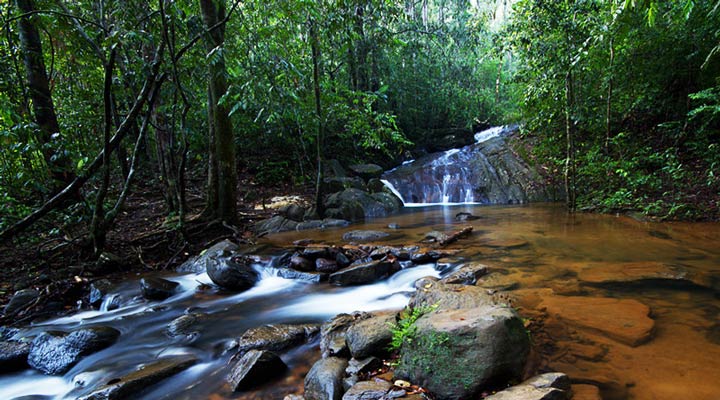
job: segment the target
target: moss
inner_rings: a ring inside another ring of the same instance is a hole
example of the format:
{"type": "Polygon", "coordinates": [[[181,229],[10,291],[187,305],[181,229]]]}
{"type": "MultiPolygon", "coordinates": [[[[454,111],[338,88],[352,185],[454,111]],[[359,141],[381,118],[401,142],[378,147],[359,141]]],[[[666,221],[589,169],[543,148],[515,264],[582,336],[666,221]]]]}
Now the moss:
{"type": "MultiPolygon", "coordinates": [[[[460,358],[454,354],[454,349],[463,348],[458,338],[445,333],[434,333],[417,335],[412,347],[422,349],[422,351],[410,351],[408,356],[402,357],[399,366],[398,371],[422,371],[425,376],[432,376],[434,381],[438,381],[449,387],[461,387],[466,390],[471,389],[472,384],[476,381],[476,377],[472,369],[464,368],[464,366],[456,361],[460,358]]],[[[424,385],[427,382],[418,382],[424,385]]]]}

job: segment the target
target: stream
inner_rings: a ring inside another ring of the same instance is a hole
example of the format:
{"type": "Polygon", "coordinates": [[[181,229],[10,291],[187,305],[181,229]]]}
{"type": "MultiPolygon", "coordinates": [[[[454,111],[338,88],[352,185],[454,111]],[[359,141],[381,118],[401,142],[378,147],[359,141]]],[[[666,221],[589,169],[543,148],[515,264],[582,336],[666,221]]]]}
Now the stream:
{"type": "Polygon", "coordinates": [[[56,399],[81,397],[98,384],[163,355],[193,354],[200,362],[154,386],[136,398],[151,399],[282,399],[284,395],[301,391],[303,376],[319,356],[317,341],[281,354],[291,369],[285,377],[249,392],[232,393],[225,382],[230,354],[222,354],[221,348],[246,330],[263,324],[321,322],[343,312],[398,309],[406,304],[416,278],[446,274],[462,262],[477,261],[487,264],[500,278],[513,283],[504,287],[509,295],[517,296],[520,312],[550,291],[577,296],[634,299],[650,307],[655,326],[651,340],[633,348],[595,331],[580,335],[573,329],[563,338],[560,329],[550,327],[545,331],[555,343],[537,357],[539,369],[555,369],[569,374],[574,381],[599,385],[605,398],[652,399],[717,399],[720,394],[720,303],[716,290],[682,280],[671,284],[657,278],[627,286],[599,287],[583,283],[589,266],[613,271],[613,266],[629,263],[669,263],[716,286],[720,275],[719,223],[646,223],[627,218],[604,215],[568,215],[558,205],[506,206],[466,206],[414,208],[399,215],[342,228],[308,232],[287,232],[268,236],[259,244],[266,245],[263,255],[269,263],[283,252],[282,247],[304,237],[340,246],[342,233],[356,229],[379,229],[392,234],[381,243],[395,245],[418,243],[431,230],[450,231],[469,224],[475,228],[472,235],[450,246],[459,253],[448,259],[403,270],[385,280],[360,287],[337,287],[280,278],[271,269],[258,266],[262,279],[250,290],[236,294],[215,290],[206,274],[167,274],[162,277],[181,283],[177,294],[163,301],[147,301],[140,297],[139,275],[119,283],[113,293],[120,298],[120,308],[112,311],[83,311],[71,316],[37,323],[23,330],[24,337],[50,329],[71,330],[82,326],[107,325],[120,329],[121,337],[113,346],[84,358],[63,376],[51,377],[32,370],[0,376],[0,398],[56,399]],[[192,335],[172,339],[166,335],[167,324],[190,309],[208,314],[192,335]],[[455,222],[455,214],[466,211],[482,218],[467,222],[455,222]],[[575,354],[577,345],[596,347],[600,353],[575,354]],[[386,229],[389,223],[399,224],[400,230],[386,229]]]}

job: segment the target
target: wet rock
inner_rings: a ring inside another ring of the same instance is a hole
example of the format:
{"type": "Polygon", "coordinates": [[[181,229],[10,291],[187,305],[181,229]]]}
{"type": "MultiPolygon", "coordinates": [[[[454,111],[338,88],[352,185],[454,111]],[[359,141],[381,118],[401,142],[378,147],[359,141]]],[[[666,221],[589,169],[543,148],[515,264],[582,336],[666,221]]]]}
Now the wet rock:
{"type": "Polygon", "coordinates": [[[375,355],[382,356],[388,353],[388,347],[392,339],[392,334],[391,327],[396,321],[396,317],[395,313],[375,316],[355,323],[347,330],[345,339],[352,356],[357,359],[361,359],[375,355]]]}
{"type": "Polygon", "coordinates": [[[371,314],[363,312],[357,312],[350,314],[339,314],[321,326],[321,333],[320,348],[323,357],[331,357],[329,356],[344,357],[350,355],[345,338],[348,328],[353,324],[371,317],[371,314]]]}
{"type": "Polygon", "coordinates": [[[373,179],[369,179],[367,185],[366,184],[367,190],[371,193],[378,193],[383,192],[386,188],[384,184],[381,180],[376,178],[371,178],[373,179]]]}
{"type": "Polygon", "coordinates": [[[366,180],[376,178],[376,179],[380,178],[384,171],[382,167],[378,165],[374,164],[356,164],[348,167],[354,174],[366,180]]]}
{"type": "Polygon", "coordinates": [[[329,277],[329,282],[334,285],[343,286],[359,285],[371,283],[386,277],[390,272],[392,264],[386,261],[372,261],[354,265],[347,268],[332,274],[329,277]]]}
{"type": "Polygon", "coordinates": [[[396,376],[424,387],[436,395],[436,398],[444,400],[474,398],[484,386],[503,384],[514,377],[521,377],[530,346],[529,340],[522,321],[512,309],[505,307],[483,305],[473,308],[432,312],[417,319],[415,338],[402,344],[399,367],[395,370],[396,376]]]}
{"type": "Polygon", "coordinates": [[[22,370],[28,368],[27,360],[30,349],[30,344],[25,342],[13,341],[0,341],[0,373],[4,373],[22,370]]]}
{"type": "Polygon", "coordinates": [[[399,224],[397,223],[391,223],[386,226],[390,229],[392,229],[396,230],[401,228],[399,224]]]}
{"type": "Polygon", "coordinates": [[[327,273],[332,273],[338,271],[339,267],[336,261],[323,258],[318,258],[315,263],[315,268],[318,272],[327,273]]]}
{"type": "Polygon", "coordinates": [[[465,212],[460,212],[455,215],[455,220],[458,221],[462,222],[480,219],[480,217],[472,215],[471,213],[465,212]]]}
{"type": "Polygon", "coordinates": [[[366,357],[368,358],[359,359],[353,358],[349,360],[348,366],[346,369],[346,373],[349,375],[355,375],[368,373],[379,369],[383,367],[383,363],[382,360],[376,357],[366,357]]]}
{"type": "Polygon", "coordinates": [[[31,344],[28,360],[30,366],[47,374],[54,375],[65,373],[83,357],[108,347],[114,343],[120,335],[119,331],[113,328],[100,326],[77,330],[69,333],[54,331],[45,332],[36,337],[31,344]]]}
{"type": "Polygon", "coordinates": [[[346,255],[341,252],[337,252],[335,256],[335,261],[340,268],[344,268],[350,265],[351,261],[346,255]]]}
{"type": "Polygon", "coordinates": [[[392,389],[392,385],[388,382],[380,380],[381,381],[361,381],[352,386],[343,396],[341,400],[377,400],[384,399],[384,396],[392,389]]]}
{"type": "Polygon", "coordinates": [[[206,265],[208,258],[229,257],[240,249],[238,245],[226,239],[215,244],[203,252],[198,256],[191,258],[177,268],[177,272],[186,273],[202,273],[206,271],[206,265]]]}
{"type": "Polygon", "coordinates": [[[271,233],[290,231],[296,230],[298,226],[298,222],[289,219],[281,215],[277,215],[268,219],[262,220],[257,222],[254,227],[254,231],[260,236],[271,233]]]}
{"type": "Polygon", "coordinates": [[[252,266],[252,260],[246,257],[236,257],[234,258],[223,258],[212,261],[208,261],[207,266],[207,273],[211,280],[217,285],[223,288],[234,291],[244,291],[254,286],[258,279],[258,274],[252,266]]]}
{"type": "Polygon", "coordinates": [[[234,365],[227,379],[233,391],[245,390],[260,385],[284,374],[287,369],[287,365],[274,353],[264,350],[250,350],[241,357],[234,365]]]}
{"type": "Polygon", "coordinates": [[[342,239],[349,242],[367,242],[376,241],[384,238],[389,236],[389,234],[385,232],[380,231],[366,230],[355,230],[343,234],[342,239]]]}
{"type": "Polygon", "coordinates": [[[176,282],[170,281],[165,279],[153,277],[147,277],[141,279],[140,283],[143,296],[144,297],[149,300],[164,300],[173,295],[176,289],[180,285],[176,282]]]}
{"type": "Polygon", "coordinates": [[[361,178],[355,177],[330,177],[323,179],[322,186],[322,192],[326,194],[330,194],[340,192],[347,189],[352,189],[365,190],[365,184],[361,178]]]}
{"type": "Polygon", "coordinates": [[[466,308],[474,308],[493,304],[493,298],[482,288],[474,286],[456,285],[450,285],[425,279],[416,283],[417,290],[411,298],[409,304],[413,307],[429,306],[438,305],[440,309],[450,310],[466,308]]]}
{"type": "Polygon", "coordinates": [[[184,315],[180,316],[169,323],[166,329],[166,334],[171,337],[184,336],[191,335],[197,332],[193,329],[200,319],[201,320],[204,316],[204,314],[194,313],[184,315]]]}
{"type": "Polygon", "coordinates": [[[328,247],[313,246],[311,247],[307,247],[302,250],[302,256],[311,261],[315,261],[319,258],[324,258],[329,256],[330,252],[328,247]]]}
{"type": "Polygon", "coordinates": [[[251,350],[258,350],[281,351],[302,344],[316,334],[321,328],[317,325],[312,324],[298,325],[274,324],[276,325],[266,325],[247,330],[238,340],[238,353],[243,354],[251,350]]]}
{"type": "Polygon", "coordinates": [[[14,315],[33,305],[40,295],[38,291],[34,289],[23,289],[16,292],[5,307],[4,312],[5,315],[8,316],[14,315]]]}
{"type": "Polygon", "coordinates": [[[478,279],[488,273],[488,268],[486,265],[478,263],[469,263],[460,267],[456,271],[441,279],[441,282],[448,284],[455,284],[472,285],[476,283],[478,279]]]}
{"type": "Polygon", "coordinates": [[[276,270],[278,276],[287,279],[299,280],[316,283],[327,281],[329,274],[325,273],[315,272],[305,272],[287,268],[278,268],[274,270],[276,270]]]}
{"type": "Polygon", "coordinates": [[[157,383],[188,368],[197,362],[195,357],[184,355],[180,356],[163,358],[147,364],[141,365],[137,370],[133,371],[122,377],[110,379],[106,384],[87,395],[79,398],[79,400],[104,400],[127,399],[136,398],[137,394],[144,389],[157,383]]]}
{"type": "Polygon", "coordinates": [[[546,373],[527,380],[518,385],[509,388],[487,397],[488,400],[569,400],[572,396],[570,379],[565,374],[559,373],[546,373]]]}
{"type": "Polygon", "coordinates": [[[431,231],[426,234],[424,240],[423,238],[423,242],[433,243],[446,241],[449,237],[449,235],[443,232],[437,231],[431,231]]]}
{"type": "Polygon", "coordinates": [[[321,359],[315,363],[308,373],[304,381],[305,392],[304,397],[308,400],[341,400],[343,393],[343,377],[348,364],[347,360],[336,357],[329,357],[321,359]]]}
{"type": "Polygon", "coordinates": [[[306,212],[305,208],[297,204],[290,204],[280,208],[279,212],[287,218],[287,219],[298,222],[302,222],[304,220],[304,216],[306,212]]]}
{"type": "Polygon", "coordinates": [[[90,305],[97,308],[101,305],[104,298],[109,292],[113,286],[109,280],[105,279],[101,279],[95,281],[91,283],[90,288],[89,301],[88,299],[90,305]]]}
{"type": "Polygon", "coordinates": [[[577,328],[591,331],[631,346],[637,346],[651,339],[654,327],[654,321],[649,317],[650,311],[649,307],[635,300],[594,297],[566,296],[546,296],[541,302],[537,309],[545,309],[547,313],[577,328]]]}
{"type": "Polygon", "coordinates": [[[6,326],[0,326],[0,341],[12,341],[15,336],[19,331],[19,329],[6,326]]]}
{"type": "Polygon", "coordinates": [[[294,253],[290,260],[290,266],[291,268],[299,271],[308,272],[314,271],[314,264],[311,260],[304,256],[298,253],[294,253]]]}
{"type": "Polygon", "coordinates": [[[351,223],[347,220],[344,219],[328,218],[321,220],[311,220],[302,222],[297,225],[296,230],[300,231],[312,229],[325,229],[329,228],[346,227],[351,223]]]}
{"type": "Polygon", "coordinates": [[[711,289],[720,289],[714,285],[711,278],[679,265],[674,265],[657,262],[636,262],[634,263],[597,263],[589,264],[579,271],[578,276],[582,283],[587,285],[612,287],[627,286],[631,287],[635,286],[650,285],[656,287],[661,285],[668,286],[699,286],[711,289]]]}

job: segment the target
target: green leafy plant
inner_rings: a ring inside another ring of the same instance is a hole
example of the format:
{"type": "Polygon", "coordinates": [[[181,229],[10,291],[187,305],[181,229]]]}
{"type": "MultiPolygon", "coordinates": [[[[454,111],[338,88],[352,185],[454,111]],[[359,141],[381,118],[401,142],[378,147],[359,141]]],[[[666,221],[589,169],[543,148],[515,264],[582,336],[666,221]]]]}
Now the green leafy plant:
{"type": "Polygon", "coordinates": [[[392,339],[389,347],[390,351],[395,351],[400,349],[404,343],[412,342],[415,339],[417,328],[415,324],[420,317],[437,309],[439,304],[427,305],[411,308],[407,308],[401,313],[401,317],[397,323],[391,323],[392,339]]]}

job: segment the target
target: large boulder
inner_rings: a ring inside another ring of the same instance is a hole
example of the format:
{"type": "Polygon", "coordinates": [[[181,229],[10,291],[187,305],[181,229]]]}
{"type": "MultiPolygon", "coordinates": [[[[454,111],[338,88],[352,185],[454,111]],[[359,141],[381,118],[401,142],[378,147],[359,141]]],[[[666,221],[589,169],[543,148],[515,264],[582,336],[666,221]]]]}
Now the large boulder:
{"type": "Polygon", "coordinates": [[[30,366],[47,374],[54,375],[65,373],[83,357],[108,347],[114,343],[120,335],[119,331],[110,327],[99,326],[77,330],[69,333],[56,331],[45,332],[36,337],[31,344],[28,360],[30,366]]]}
{"type": "Polygon", "coordinates": [[[370,318],[373,315],[363,312],[357,312],[350,314],[338,314],[329,321],[323,324],[320,331],[321,333],[320,347],[323,358],[332,356],[341,357],[349,356],[349,350],[346,341],[346,334],[348,329],[357,322],[370,318]]]}
{"type": "Polygon", "coordinates": [[[264,350],[250,350],[236,362],[227,378],[233,391],[245,390],[262,384],[274,378],[281,376],[287,369],[287,365],[274,353],[264,350]]]}
{"type": "Polygon", "coordinates": [[[108,383],[98,388],[89,394],[78,399],[80,400],[111,400],[136,398],[137,394],[146,388],[150,386],[182,371],[195,364],[197,361],[194,357],[186,355],[163,358],[153,362],[142,365],[135,370],[121,377],[113,378],[108,378],[108,383]]]}
{"type": "Polygon", "coordinates": [[[354,174],[367,181],[367,180],[375,178],[380,178],[384,171],[382,167],[378,165],[374,164],[357,164],[349,166],[349,168],[354,174]]]}
{"type": "Polygon", "coordinates": [[[438,400],[456,400],[476,397],[483,387],[501,384],[521,376],[530,347],[528,335],[520,318],[513,310],[507,307],[485,305],[479,307],[454,310],[439,310],[420,317],[415,324],[416,329],[413,340],[404,342],[401,348],[401,357],[395,376],[425,387],[434,394],[438,400]]]}
{"type": "Polygon", "coordinates": [[[488,268],[486,265],[479,263],[470,263],[463,265],[450,274],[441,279],[442,283],[455,284],[474,285],[478,279],[488,273],[488,268]]]}
{"type": "Polygon", "coordinates": [[[381,217],[389,215],[396,212],[402,207],[402,203],[398,198],[391,194],[384,192],[371,194],[358,189],[350,188],[328,196],[325,200],[325,215],[330,218],[334,218],[353,221],[358,221],[368,218],[381,217]]]}
{"type": "Polygon", "coordinates": [[[31,306],[38,298],[40,294],[37,290],[33,289],[23,289],[16,292],[5,307],[4,310],[4,315],[9,316],[14,315],[18,313],[31,306]]]}
{"type": "Polygon", "coordinates": [[[345,359],[334,357],[329,357],[321,359],[315,363],[308,373],[304,381],[305,391],[304,396],[306,400],[341,400],[343,393],[343,378],[349,362],[345,359]]]}
{"type": "Polygon", "coordinates": [[[156,277],[147,277],[141,279],[140,283],[143,296],[144,297],[149,300],[165,300],[174,294],[176,289],[179,285],[179,283],[156,277]]]}
{"type": "Polygon", "coordinates": [[[240,249],[238,245],[226,239],[215,244],[204,251],[198,256],[189,259],[177,268],[177,272],[186,273],[190,272],[195,273],[202,273],[206,271],[206,263],[209,258],[229,257],[240,249]]]}
{"type": "Polygon", "coordinates": [[[383,355],[388,352],[388,348],[393,336],[391,328],[392,324],[396,323],[396,313],[388,313],[390,314],[379,315],[354,323],[347,331],[345,339],[351,354],[353,358],[362,359],[375,355],[383,355]]]}
{"type": "Polygon", "coordinates": [[[251,259],[247,257],[235,257],[233,258],[227,257],[211,258],[207,260],[206,265],[208,275],[214,283],[223,288],[234,291],[243,291],[249,289],[258,281],[259,277],[257,271],[253,268],[251,259]]]}
{"type": "Polygon", "coordinates": [[[492,298],[485,289],[475,286],[448,284],[430,279],[423,278],[417,281],[415,285],[417,290],[411,298],[409,303],[411,307],[427,307],[436,305],[441,309],[450,310],[457,309],[481,307],[495,303],[492,298]]]}
{"type": "Polygon", "coordinates": [[[352,265],[347,268],[334,273],[329,276],[329,282],[334,285],[341,286],[361,285],[371,283],[384,278],[390,273],[393,264],[387,261],[380,260],[371,261],[352,265]]]}
{"type": "Polygon", "coordinates": [[[324,179],[321,186],[322,193],[329,194],[340,192],[346,189],[350,189],[351,188],[355,189],[364,190],[365,184],[361,178],[355,177],[330,177],[324,179]]]}

